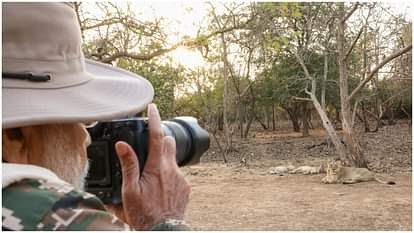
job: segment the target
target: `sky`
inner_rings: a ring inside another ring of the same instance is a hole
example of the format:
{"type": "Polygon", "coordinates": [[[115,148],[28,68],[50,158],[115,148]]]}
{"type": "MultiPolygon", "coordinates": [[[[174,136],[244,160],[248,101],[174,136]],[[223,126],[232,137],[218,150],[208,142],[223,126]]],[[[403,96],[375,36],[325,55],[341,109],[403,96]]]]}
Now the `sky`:
{"type": "MultiPolygon", "coordinates": [[[[201,26],[208,10],[208,6],[205,2],[197,1],[130,1],[132,8],[139,19],[144,20],[151,20],[162,17],[167,24],[165,32],[169,35],[168,41],[171,45],[179,42],[183,36],[195,37],[200,24],[201,26]]],[[[179,63],[191,69],[195,69],[199,66],[203,66],[204,62],[202,56],[196,51],[183,48],[178,49],[169,53],[175,62],[179,63]]],[[[94,2],[84,2],[84,8],[89,12],[99,18],[100,12],[96,8],[94,2]]],[[[116,4],[126,8],[127,2],[125,1],[120,1],[116,4]]]]}
{"type": "MultiPolygon", "coordinates": [[[[144,20],[151,20],[162,17],[169,23],[171,33],[172,32],[180,31],[180,34],[192,36],[197,33],[197,26],[202,20],[206,14],[208,7],[204,2],[198,1],[130,1],[131,6],[132,6],[137,17],[144,20]]],[[[86,2],[85,5],[86,9],[93,14],[99,15],[99,11],[94,6],[94,2],[86,2]]],[[[126,7],[127,1],[120,1],[115,4],[126,7]]],[[[175,40],[174,35],[170,40],[175,40]]]]}

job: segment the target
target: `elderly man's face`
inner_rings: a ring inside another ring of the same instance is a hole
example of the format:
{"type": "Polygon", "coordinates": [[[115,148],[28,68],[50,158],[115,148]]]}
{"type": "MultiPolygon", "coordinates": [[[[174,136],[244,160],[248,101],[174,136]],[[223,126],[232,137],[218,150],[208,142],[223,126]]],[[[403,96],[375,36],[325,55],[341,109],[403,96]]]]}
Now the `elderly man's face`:
{"type": "Polygon", "coordinates": [[[20,147],[24,148],[18,150],[12,147],[17,147],[12,143],[8,143],[5,147],[4,140],[5,134],[3,130],[3,157],[9,162],[26,163],[44,167],[54,172],[62,179],[70,183],[78,188],[83,188],[84,180],[87,174],[88,164],[86,148],[90,143],[89,135],[83,124],[55,124],[51,125],[45,125],[24,127],[20,128],[21,137],[13,138],[8,135],[8,141],[12,142],[18,140],[22,142],[20,147]]]}

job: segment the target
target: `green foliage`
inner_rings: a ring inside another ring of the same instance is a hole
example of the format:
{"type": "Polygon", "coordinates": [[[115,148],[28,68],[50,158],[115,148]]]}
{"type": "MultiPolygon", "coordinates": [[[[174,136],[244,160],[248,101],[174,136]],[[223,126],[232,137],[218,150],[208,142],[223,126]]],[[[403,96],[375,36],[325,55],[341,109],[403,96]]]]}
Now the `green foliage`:
{"type": "Polygon", "coordinates": [[[293,17],[297,18],[302,16],[302,12],[301,11],[302,7],[300,3],[294,2],[261,2],[263,3],[259,3],[259,8],[266,11],[271,14],[275,14],[284,17],[293,17]]]}
{"type": "Polygon", "coordinates": [[[281,16],[285,17],[289,17],[298,18],[302,16],[301,8],[302,10],[302,8],[300,4],[299,3],[291,2],[281,2],[280,5],[279,9],[281,13],[281,16]]]}
{"type": "Polygon", "coordinates": [[[179,97],[176,101],[176,111],[180,113],[180,115],[184,115],[193,116],[197,118],[204,123],[209,121],[209,117],[213,115],[218,114],[222,109],[223,87],[222,82],[218,84],[212,89],[208,89],[201,93],[196,93],[192,95],[188,95],[179,97]]]}
{"type": "MultiPolygon", "coordinates": [[[[292,97],[302,97],[307,98],[309,97],[305,92],[306,87],[310,91],[310,80],[305,79],[305,76],[302,69],[295,58],[295,57],[287,55],[279,57],[277,61],[261,73],[260,81],[256,87],[258,91],[259,102],[267,106],[272,104],[285,105],[292,101],[292,97]]],[[[338,80],[338,67],[334,58],[330,57],[328,60],[328,80],[326,84],[326,97],[327,103],[336,107],[340,107],[340,102],[338,80]]],[[[323,76],[323,67],[324,59],[321,54],[313,53],[310,57],[306,64],[310,73],[317,81],[317,97],[320,98],[320,87],[322,86],[323,76]]]]}
{"type": "Polygon", "coordinates": [[[180,83],[183,78],[183,68],[181,67],[176,68],[171,65],[171,63],[163,63],[154,59],[149,61],[138,61],[130,59],[119,59],[118,66],[140,75],[149,80],[153,86],[155,94],[153,102],[156,103],[162,118],[169,118],[174,115],[175,93],[175,88],[178,83],[180,83]]]}
{"type": "Polygon", "coordinates": [[[208,44],[208,37],[205,35],[200,34],[199,36],[198,34],[195,40],[195,44],[199,45],[200,46],[207,46],[208,44]]]}
{"type": "Polygon", "coordinates": [[[266,34],[264,43],[266,48],[271,50],[276,53],[280,52],[284,48],[288,45],[289,42],[287,37],[271,36],[273,35],[266,34]]]}

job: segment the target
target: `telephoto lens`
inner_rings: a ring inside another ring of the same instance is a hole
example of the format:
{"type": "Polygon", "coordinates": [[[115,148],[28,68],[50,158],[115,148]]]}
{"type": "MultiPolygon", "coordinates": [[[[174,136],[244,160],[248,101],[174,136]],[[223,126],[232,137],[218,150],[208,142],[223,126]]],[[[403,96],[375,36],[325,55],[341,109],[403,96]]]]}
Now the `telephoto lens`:
{"type": "Polygon", "coordinates": [[[177,117],[169,121],[165,121],[161,124],[165,136],[171,136],[175,138],[176,144],[176,156],[177,164],[180,166],[190,165],[198,163],[202,154],[208,149],[210,144],[209,135],[207,131],[200,127],[196,119],[192,117],[177,117]]]}
{"type": "MultiPolygon", "coordinates": [[[[87,149],[88,158],[90,163],[90,167],[86,181],[86,191],[93,193],[99,197],[105,203],[117,204],[122,202],[121,194],[122,180],[121,167],[115,149],[115,143],[119,141],[125,141],[133,148],[137,155],[140,167],[141,174],[144,169],[148,154],[148,121],[144,118],[132,118],[126,119],[100,122],[93,126],[88,128],[92,143],[87,149]]],[[[182,166],[195,164],[199,162],[202,154],[208,150],[210,142],[208,132],[199,126],[197,119],[190,117],[176,117],[171,120],[163,121],[161,125],[165,136],[171,136],[175,139],[176,145],[176,159],[178,166],[182,166]]]]}

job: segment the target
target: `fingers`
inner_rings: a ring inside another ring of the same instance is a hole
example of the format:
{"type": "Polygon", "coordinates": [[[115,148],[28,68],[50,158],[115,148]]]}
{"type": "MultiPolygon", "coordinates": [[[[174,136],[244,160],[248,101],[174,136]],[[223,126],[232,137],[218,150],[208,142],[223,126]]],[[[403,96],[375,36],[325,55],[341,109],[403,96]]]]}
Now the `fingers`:
{"type": "Polygon", "coordinates": [[[127,187],[133,187],[138,184],[139,176],[140,176],[139,167],[139,162],[135,153],[131,146],[124,142],[120,141],[115,144],[115,148],[119,159],[120,161],[122,174],[123,184],[127,187]]]}
{"type": "Polygon", "coordinates": [[[163,140],[164,145],[163,150],[163,154],[167,159],[170,163],[171,162],[176,165],[176,143],[174,138],[170,136],[166,136],[163,140]]]}
{"type": "Polygon", "coordinates": [[[161,126],[161,120],[157,109],[155,105],[156,104],[149,104],[148,107],[148,118],[149,140],[149,152],[147,160],[146,166],[153,166],[160,163],[159,162],[160,160],[162,155],[163,141],[163,132],[161,126]]]}

